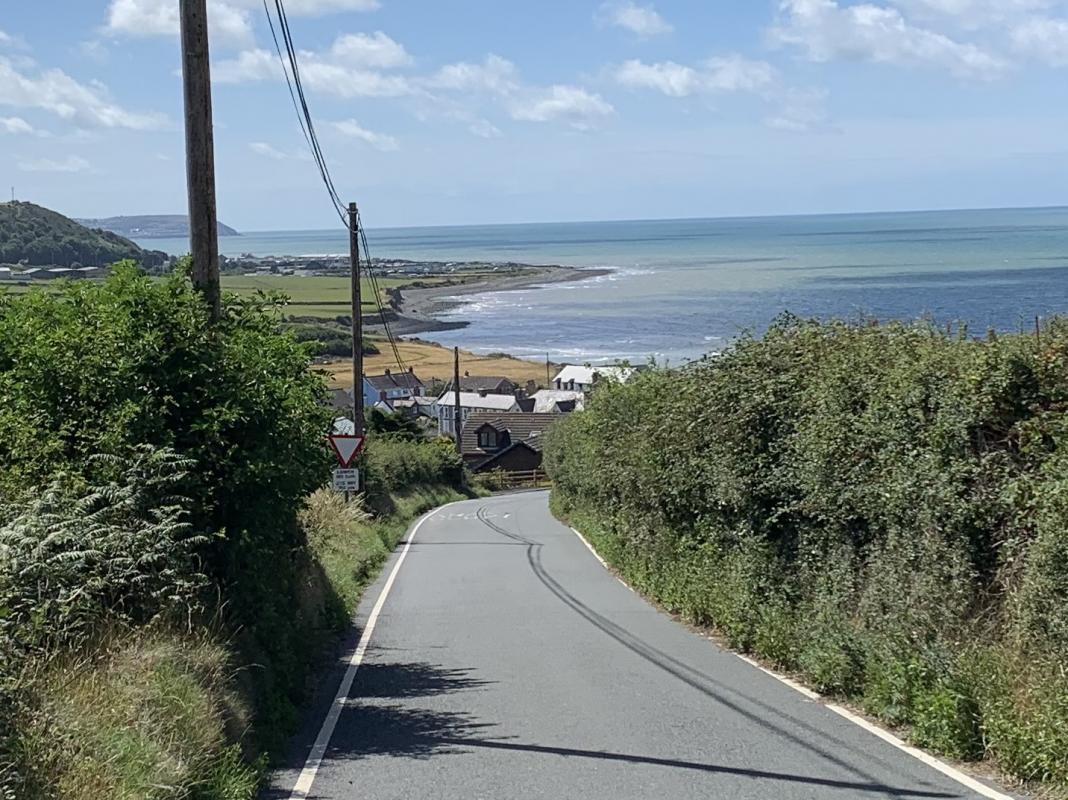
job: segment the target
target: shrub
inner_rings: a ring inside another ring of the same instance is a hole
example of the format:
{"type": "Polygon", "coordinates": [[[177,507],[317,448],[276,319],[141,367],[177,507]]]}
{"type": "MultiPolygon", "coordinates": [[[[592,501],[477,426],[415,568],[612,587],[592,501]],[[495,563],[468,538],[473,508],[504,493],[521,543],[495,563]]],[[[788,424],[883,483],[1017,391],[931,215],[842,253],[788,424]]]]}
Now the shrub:
{"type": "Polygon", "coordinates": [[[1064,478],[1068,464],[1068,321],[1054,320],[1039,338],[1021,335],[978,339],[949,335],[927,323],[878,325],[810,322],[784,316],[759,340],[743,337],[727,353],[680,370],[650,369],[628,383],[597,386],[583,412],[570,415],[547,435],[545,461],[554,485],[553,508],[590,527],[600,551],[637,586],[693,620],[717,626],[734,646],[762,654],[785,669],[798,671],[823,690],[849,695],[889,722],[911,725],[916,741],[963,759],[990,755],[1019,776],[1068,784],[1068,681],[1068,506],[1064,478]]]}
{"type": "Polygon", "coordinates": [[[106,616],[110,624],[125,622],[144,624],[179,607],[189,612],[197,605],[197,593],[204,583],[194,552],[208,540],[193,533],[188,520],[189,499],[173,494],[193,463],[166,450],[157,451],[139,447],[132,465],[121,465],[111,458],[89,459],[102,471],[122,469],[114,481],[75,489],[69,479],[59,478],[41,492],[0,508],[0,645],[0,670],[6,659],[30,649],[54,647],[59,642],[75,642],[90,634],[106,616]]]}
{"type": "Polygon", "coordinates": [[[98,453],[120,460],[134,458],[143,446],[169,448],[192,465],[174,492],[190,498],[188,523],[199,533],[219,533],[198,550],[203,572],[215,583],[224,602],[227,621],[242,632],[236,640],[245,661],[265,665],[250,675],[260,731],[279,731],[295,718],[294,703],[303,691],[306,672],[305,633],[292,625],[291,611],[298,589],[297,567],[290,555],[304,544],[295,516],[305,497],[329,478],[329,459],[322,442],[331,420],[321,379],[309,371],[309,357],[302,346],[277,330],[280,307],[271,299],[225,296],[221,321],[209,326],[205,305],[182,273],[151,280],[129,265],[119,265],[106,282],[82,282],[16,296],[0,294],[0,470],[0,496],[16,497],[26,486],[47,485],[55,474],[66,473],[70,480],[91,479],[96,462],[86,457],[98,453]]]}

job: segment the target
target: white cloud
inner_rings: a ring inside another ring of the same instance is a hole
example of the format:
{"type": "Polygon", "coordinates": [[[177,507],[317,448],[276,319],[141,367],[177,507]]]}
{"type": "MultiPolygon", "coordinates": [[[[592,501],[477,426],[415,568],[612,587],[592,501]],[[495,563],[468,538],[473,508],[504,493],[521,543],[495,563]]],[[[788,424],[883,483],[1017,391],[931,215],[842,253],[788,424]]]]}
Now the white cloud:
{"type": "Polygon", "coordinates": [[[287,158],[286,154],[278,150],[266,142],[251,142],[248,147],[257,154],[275,160],[283,160],[287,158]]]}
{"type": "Polygon", "coordinates": [[[10,59],[0,57],[0,106],[44,109],[66,119],[107,128],[149,129],[159,127],[167,120],[160,114],[131,112],[111,102],[103,85],[94,82],[90,85],[80,83],[59,69],[48,69],[34,76],[21,72],[10,59]]]}
{"type": "Polygon", "coordinates": [[[219,83],[244,83],[277,78],[281,80],[283,76],[281,64],[277,55],[264,49],[243,50],[236,58],[214,62],[211,68],[213,81],[219,83]]]}
{"type": "Polygon", "coordinates": [[[591,93],[579,87],[563,85],[555,85],[546,89],[532,90],[526,99],[512,104],[511,115],[516,120],[539,122],[546,122],[563,118],[580,127],[587,125],[590,120],[614,114],[614,108],[599,95],[591,93]]]}
{"type": "Polygon", "coordinates": [[[638,60],[628,60],[614,71],[615,80],[625,87],[654,89],[672,97],[683,97],[703,92],[727,92],[758,91],[766,88],[776,81],[776,70],[766,62],[749,60],[737,55],[709,59],[697,68],[679,64],[671,61],[648,64],[638,60]]]}
{"type": "MultiPolygon", "coordinates": [[[[410,81],[402,76],[356,68],[334,62],[316,53],[302,50],[299,63],[302,82],[308,89],[345,98],[360,97],[398,97],[412,94],[415,90],[410,81]]],[[[236,58],[221,60],[212,65],[213,80],[221,84],[235,84],[283,78],[283,70],[277,55],[263,49],[241,51],[236,58]]]]}
{"type": "Polygon", "coordinates": [[[365,129],[353,119],[333,123],[334,128],[346,136],[360,140],[383,152],[395,151],[399,149],[399,142],[394,137],[365,129]]]}
{"type": "MultiPolygon", "coordinates": [[[[178,0],[110,0],[105,28],[109,33],[136,37],[163,36],[175,36],[179,33],[178,0]]],[[[208,0],[209,29],[213,42],[249,47],[253,41],[252,13],[261,13],[263,0],[208,0]]],[[[378,0],[287,0],[286,9],[289,16],[319,15],[348,11],[373,11],[380,7],[378,0]]]]}
{"type": "Polygon", "coordinates": [[[300,69],[303,84],[312,90],[345,98],[360,97],[400,97],[414,93],[414,88],[404,76],[385,74],[368,70],[350,69],[340,65],[306,58],[300,69]]]}
{"type": "Polygon", "coordinates": [[[1023,54],[1057,67],[1068,66],[1068,19],[1033,18],[1017,26],[1012,32],[1012,40],[1015,48],[1023,54]]]}
{"type": "Polygon", "coordinates": [[[91,164],[83,158],[71,155],[61,161],[45,158],[21,162],[18,167],[23,171],[36,172],[58,172],[71,173],[85,171],[91,169],[91,164]]]}
{"type": "Polygon", "coordinates": [[[0,133],[15,134],[30,134],[34,133],[34,129],[30,124],[20,117],[0,117],[0,133]]]}
{"type": "Polygon", "coordinates": [[[9,44],[13,42],[12,37],[4,31],[0,29],[0,44],[9,44]]]}
{"type": "Polygon", "coordinates": [[[798,46],[811,61],[824,62],[839,59],[903,65],[940,67],[961,78],[993,79],[1004,73],[1010,66],[1005,59],[974,44],[959,42],[943,34],[910,24],[897,9],[866,3],[843,7],[835,0],[781,0],[781,21],[772,31],[772,39],[779,43],[798,46]]]}
{"type": "Polygon", "coordinates": [[[921,19],[930,20],[949,21],[960,28],[972,30],[1013,20],[1032,12],[1045,10],[1053,6],[1053,0],[891,0],[892,4],[921,19]]]}
{"type": "Polygon", "coordinates": [[[652,6],[641,6],[630,0],[610,0],[601,5],[595,17],[600,24],[618,27],[628,30],[642,37],[648,37],[665,34],[672,32],[673,28],[652,6]]]}
{"type": "Polygon", "coordinates": [[[332,57],[339,62],[359,67],[386,69],[405,66],[411,63],[412,59],[403,46],[381,31],[377,31],[370,35],[362,33],[342,35],[336,40],[331,49],[332,57]]]}
{"type": "MultiPolygon", "coordinates": [[[[178,3],[167,0],[111,0],[105,28],[109,33],[134,37],[176,36],[179,31],[178,3]]],[[[253,33],[249,11],[224,0],[213,0],[208,5],[208,24],[212,42],[220,42],[245,46],[253,41],[253,33]]]]}
{"type": "Polygon", "coordinates": [[[462,62],[444,66],[427,80],[426,84],[432,88],[460,91],[484,91],[500,94],[509,94],[519,89],[518,71],[513,63],[495,54],[489,54],[481,64],[462,62]]]}

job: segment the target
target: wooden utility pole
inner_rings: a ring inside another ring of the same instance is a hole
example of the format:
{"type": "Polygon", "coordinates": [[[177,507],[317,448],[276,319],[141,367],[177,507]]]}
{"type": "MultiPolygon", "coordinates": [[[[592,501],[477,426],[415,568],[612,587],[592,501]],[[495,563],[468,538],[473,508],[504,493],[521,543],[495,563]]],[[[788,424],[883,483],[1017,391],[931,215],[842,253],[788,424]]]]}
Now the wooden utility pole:
{"type": "Polygon", "coordinates": [[[462,453],[462,441],[461,424],[462,416],[460,391],[461,393],[460,378],[459,355],[459,348],[454,346],[454,416],[453,414],[455,440],[458,453],[462,453]]]}
{"type": "Polygon", "coordinates": [[[211,88],[206,0],[179,0],[180,13],[185,119],[187,182],[193,284],[203,294],[213,322],[220,317],[220,294],[218,240],[214,164],[211,88]]]}
{"type": "Polygon", "coordinates": [[[352,337],[353,418],[356,436],[365,435],[365,415],[363,389],[363,337],[359,247],[360,239],[358,208],[356,203],[350,203],[348,208],[350,237],[352,337]]]}

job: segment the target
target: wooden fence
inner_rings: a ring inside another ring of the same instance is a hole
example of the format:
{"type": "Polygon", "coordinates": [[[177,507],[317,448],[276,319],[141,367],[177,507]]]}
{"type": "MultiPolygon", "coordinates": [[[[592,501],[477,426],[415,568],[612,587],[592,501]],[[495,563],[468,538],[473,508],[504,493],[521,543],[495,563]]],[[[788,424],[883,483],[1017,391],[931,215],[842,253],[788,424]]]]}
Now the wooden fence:
{"type": "Polygon", "coordinates": [[[496,491],[501,491],[534,488],[551,488],[551,482],[544,470],[540,469],[526,471],[511,471],[497,470],[481,473],[477,476],[479,481],[487,488],[496,491]]]}

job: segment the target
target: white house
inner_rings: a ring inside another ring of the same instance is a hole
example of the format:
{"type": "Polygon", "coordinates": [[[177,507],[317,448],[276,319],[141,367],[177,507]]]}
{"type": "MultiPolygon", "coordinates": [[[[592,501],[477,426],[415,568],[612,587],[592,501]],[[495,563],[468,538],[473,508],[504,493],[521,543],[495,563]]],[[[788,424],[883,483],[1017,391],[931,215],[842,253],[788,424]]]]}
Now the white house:
{"type": "MultiPolygon", "coordinates": [[[[514,396],[462,391],[459,393],[461,417],[461,431],[471,413],[476,412],[516,412],[521,411],[520,405],[514,396]]],[[[455,436],[454,419],[455,393],[449,390],[437,399],[437,414],[439,430],[442,435],[455,436]]]]}
{"type": "Polygon", "coordinates": [[[565,366],[556,376],[553,381],[553,389],[583,392],[589,391],[598,379],[608,379],[620,382],[626,382],[633,374],[635,370],[629,367],[613,366],[594,367],[590,366],[565,366]]]}
{"type": "Polygon", "coordinates": [[[0,267],[0,280],[10,280],[12,277],[12,272],[11,268],[7,267],[0,267]]]}

